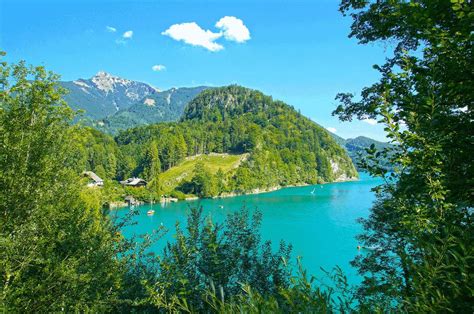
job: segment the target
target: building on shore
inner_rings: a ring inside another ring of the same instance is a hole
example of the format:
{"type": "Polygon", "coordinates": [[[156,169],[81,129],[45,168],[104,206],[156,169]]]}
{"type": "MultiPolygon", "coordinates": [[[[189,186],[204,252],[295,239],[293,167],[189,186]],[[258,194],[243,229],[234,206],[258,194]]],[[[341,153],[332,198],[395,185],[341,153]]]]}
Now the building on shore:
{"type": "Polygon", "coordinates": [[[160,203],[167,203],[176,202],[179,200],[176,198],[165,196],[161,196],[160,201],[160,203]]]}
{"type": "Polygon", "coordinates": [[[123,181],[120,181],[121,184],[125,186],[138,187],[146,186],[147,184],[147,183],[144,179],[138,178],[129,178],[123,181]]]}
{"type": "Polygon", "coordinates": [[[104,182],[98,175],[91,171],[84,171],[82,175],[89,178],[89,183],[86,185],[89,187],[102,187],[104,184],[104,182]]]}
{"type": "Polygon", "coordinates": [[[129,206],[133,206],[138,205],[141,203],[132,196],[129,195],[125,197],[125,203],[129,206]]]}

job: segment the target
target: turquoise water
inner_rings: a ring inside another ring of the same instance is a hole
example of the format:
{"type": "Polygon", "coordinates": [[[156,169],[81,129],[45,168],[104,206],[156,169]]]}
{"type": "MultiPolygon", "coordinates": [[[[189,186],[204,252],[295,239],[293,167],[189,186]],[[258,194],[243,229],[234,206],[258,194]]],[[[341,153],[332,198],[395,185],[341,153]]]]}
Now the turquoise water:
{"type": "MultiPolygon", "coordinates": [[[[125,236],[148,233],[155,229],[159,228],[161,224],[169,229],[168,233],[151,248],[159,255],[167,241],[173,241],[174,226],[177,220],[184,226],[189,208],[195,206],[203,206],[205,215],[211,215],[215,221],[222,221],[227,213],[238,210],[244,205],[251,209],[258,208],[263,214],[263,218],[261,232],[263,240],[271,240],[276,247],[282,238],[293,245],[293,257],[301,256],[303,265],[309,273],[318,276],[322,274],[320,267],[329,270],[337,265],[342,268],[351,283],[357,283],[359,279],[355,270],[348,264],[356,255],[361,253],[357,249],[358,244],[355,236],[361,232],[362,228],[356,221],[358,217],[367,217],[372,203],[375,198],[370,189],[381,183],[379,179],[372,178],[362,173],[359,181],[335,183],[311,186],[286,188],[273,192],[263,194],[239,196],[230,198],[189,201],[185,201],[163,205],[157,204],[140,206],[135,208],[140,213],[131,219],[137,224],[127,227],[123,232],[125,236]],[[155,211],[154,216],[147,216],[146,212],[152,207],[155,211]]],[[[119,217],[123,217],[130,211],[127,207],[112,212],[119,217]]]]}

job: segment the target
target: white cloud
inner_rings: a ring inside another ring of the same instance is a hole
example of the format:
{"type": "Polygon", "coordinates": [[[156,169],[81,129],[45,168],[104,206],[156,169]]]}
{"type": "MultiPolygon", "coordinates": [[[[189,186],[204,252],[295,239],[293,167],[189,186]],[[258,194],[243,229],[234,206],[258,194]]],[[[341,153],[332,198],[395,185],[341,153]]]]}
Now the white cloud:
{"type": "Polygon", "coordinates": [[[124,32],[122,36],[124,38],[129,39],[133,37],[133,31],[131,30],[124,32]]]}
{"type": "Polygon", "coordinates": [[[222,18],[215,24],[216,28],[220,29],[224,37],[228,40],[237,42],[242,43],[250,39],[250,33],[248,29],[244,24],[242,20],[237,18],[233,16],[226,16],[222,18]]]}
{"type": "Polygon", "coordinates": [[[223,38],[229,41],[234,41],[239,43],[243,43],[250,39],[250,33],[248,29],[244,24],[242,20],[232,16],[224,16],[214,25],[220,32],[215,32],[201,28],[196,22],[190,22],[172,25],[166,30],[161,33],[163,35],[168,36],[175,40],[183,42],[190,45],[203,47],[214,52],[224,49],[223,45],[216,42],[219,38],[223,38]]]}
{"type": "Polygon", "coordinates": [[[154,65],[153,67],[152,65],[152,70],[156,72],[162,71],[166,69],[167,68],[163,65],[154,65]]]}
{"type": "Polygon", "coordinates": [[[337,131],[337,129],[333,127],[327,127],[326,129],[332,133],[336,133],[337,131]]]}
{"type": "Polygon", "coordinates": [[[223,46],[214,42],[223,35],[220,33],[214,33],[211,31],[202,29],[199,25],[194,22],[187,23],[175,24],[171,26],[165,31],[160,34],[168,36],[177,41],[182,41],[188,44],[195,46],[200,46],[205,48],[211,51],[218,51],[223,49],[223,46]]]}
{"type": "Polygon", "coordinates": [[[362,121],[371,125],[376,125],[377,123],[378,122],[374,119],[369,118],[367,119],[363,119],[362,121]]]}
{"type": "Polygon", "coordinates": [[[115,32],[118,30],[114,27],[110,26],[106,26],[106,30],[109,32],[115,32]]]}

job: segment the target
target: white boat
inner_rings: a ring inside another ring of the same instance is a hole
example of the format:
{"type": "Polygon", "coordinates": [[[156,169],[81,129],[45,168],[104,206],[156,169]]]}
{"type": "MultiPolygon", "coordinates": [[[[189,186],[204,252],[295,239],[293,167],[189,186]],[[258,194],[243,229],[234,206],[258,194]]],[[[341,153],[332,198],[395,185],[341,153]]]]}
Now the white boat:
{"type": "Polygon", "coordinates": [[[148,210],[147,213],[147,215],[150,216],[154,215],[155,211],[151,209],[152,210],[148,210]]]}
{"type": "Polygon", "coordinates": [[[373,250],[377,251],[381,250],[381,247],[379,246],[370,246],[368,247],[363,247],[364,249],[369,250],[373,250]]]}

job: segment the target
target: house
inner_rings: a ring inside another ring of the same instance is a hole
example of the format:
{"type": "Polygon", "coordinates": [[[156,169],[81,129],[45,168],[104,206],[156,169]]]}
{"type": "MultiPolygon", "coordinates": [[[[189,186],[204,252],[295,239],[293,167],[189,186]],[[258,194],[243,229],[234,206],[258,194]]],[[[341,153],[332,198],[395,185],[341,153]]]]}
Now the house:
{"type": "Polygon", "coordinates": [[[100,187],[104,185],[104,182],[98,175],[91,171],[84,171],[82,175],[89,178],[89,183],[86,185],[89,187],[100,187]]]}
{"type": "Polygon", "coordinates": [[[165,203],[176,202],[179,200],[177,198],[169,197],[165,195],[166,196],[161,196],[160,201],[161,203],[165,203]]]}
{"type": "Polygon", "coordinates": [[[125,203],[129,204],[128,205],[128,206],[132,206],[139,205],[140,202],[135,199],[134,197],[129,195],[125,197],[125,203]]]}
{"type": "Polygon", "coordinates": [[[144,180],[140,178],[129,178],[123,181],[120,181],[121,184],[125,186],[138,187],[146,186],[147,184],[148,183],[144,180]]]}

